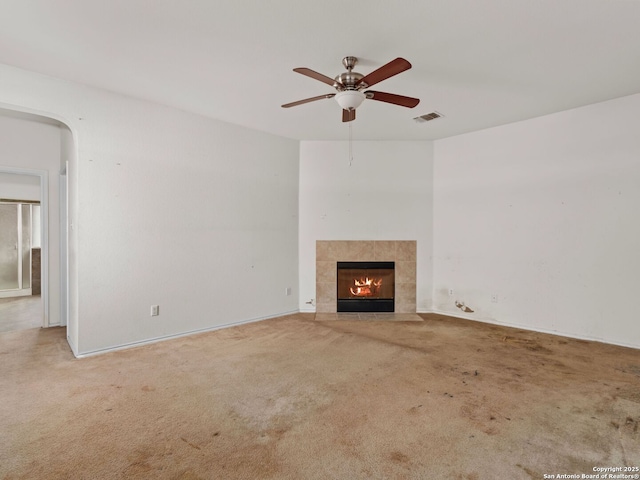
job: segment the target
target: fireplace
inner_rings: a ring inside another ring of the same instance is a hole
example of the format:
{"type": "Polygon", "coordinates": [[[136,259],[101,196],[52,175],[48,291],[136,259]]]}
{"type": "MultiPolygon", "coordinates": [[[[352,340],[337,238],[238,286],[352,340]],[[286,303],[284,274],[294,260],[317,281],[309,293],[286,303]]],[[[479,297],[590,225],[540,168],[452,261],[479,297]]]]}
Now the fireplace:
{"type": "Polygon", "coordinates": [[[417,270],[417,242],[412,240],[316,240],[316,284],[315,299],[311,299],[311,305],[315,304],[315,310],[317,314],[337,314],[337,262],[359,262],[370,261],[393,262],[395,268],[394,272],[393,309],[393,314],[416,313],[416,302],[417,290],[416,286],[417,270]]]}
{"type": "Polygon", "coordinates": [[[384,262],[371,261],[367,262],[338,262],[337,263],[337,312],[395,312],[395,262],[388,261],[384,262]]]}

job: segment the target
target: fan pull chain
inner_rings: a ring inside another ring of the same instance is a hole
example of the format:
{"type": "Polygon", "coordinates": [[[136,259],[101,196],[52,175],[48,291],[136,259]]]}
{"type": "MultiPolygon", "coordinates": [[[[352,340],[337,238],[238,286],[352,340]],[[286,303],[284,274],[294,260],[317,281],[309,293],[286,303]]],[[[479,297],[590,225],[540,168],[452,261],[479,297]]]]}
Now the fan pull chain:
{"type": "Polygon", "coordinates": [[[349,167],[353,166],[352,165],[353,157],[352,138],[352,123],[350,122],[348,126],[349,128],[349,167]]]}

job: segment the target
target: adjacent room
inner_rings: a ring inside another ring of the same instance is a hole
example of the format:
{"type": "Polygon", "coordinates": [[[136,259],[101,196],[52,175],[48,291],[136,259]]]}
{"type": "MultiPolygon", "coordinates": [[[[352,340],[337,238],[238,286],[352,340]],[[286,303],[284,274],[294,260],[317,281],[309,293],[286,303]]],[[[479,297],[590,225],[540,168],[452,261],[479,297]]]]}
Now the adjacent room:
{"type": "Polygon", "coordinates": [[[0,478],[223,478],[308,479],[399,478],[521,479],[566,478],[559,475],[640,475],[640,323],[635,308],[639,279],[640,115],[640,3],[626,0],[474,0],[378,1],[355,5],[333,0],[313,4],[294,0],[217,2],[34,0],[0,5],[0,387],[0,478]]]}

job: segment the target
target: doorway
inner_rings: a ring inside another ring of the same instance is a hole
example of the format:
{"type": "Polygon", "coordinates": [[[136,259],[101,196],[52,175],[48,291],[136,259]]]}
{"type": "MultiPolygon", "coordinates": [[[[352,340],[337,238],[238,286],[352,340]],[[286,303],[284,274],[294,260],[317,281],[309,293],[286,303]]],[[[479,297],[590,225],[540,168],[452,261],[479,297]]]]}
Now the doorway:
{"type": "MultiPolygon", "coordinates": [[[[15,181],[19,178],[30,178],[39,192],[41,228],[41,318],[40,327],[66,327],[69,343],[74,351],[77,344],[77,316],[68,298],[76,291],[70,288],[70,268],[69,243],[76,238],[68,235],[68,220],[73,212],[67,212],[70,204],[69,195],[75,195],[75,190],[67,188],[67,178],[70,167],[72,173],[77,157],[75,135],[65,122],[54,114],[17,109],[0,105],[0,176],[10,177],[15,181]]],[[[35,199],[7,191],[0,182],[0,198],[31,200],[35,199]]],[[[0,319],[7,315],[0,310],[0,319]]]]}
{"type": "Polygon", "coordinates": [[[44,232],[43,223],[43,213],[47,210],[42,208],[43,178],[46,178],[46,172],[26,173],[0,167],[0,332],[28,329],[48,326],[45,311],[46,295],[48,291],[46,279],[42,275],[44,260],[42,252],[44,232]]]}

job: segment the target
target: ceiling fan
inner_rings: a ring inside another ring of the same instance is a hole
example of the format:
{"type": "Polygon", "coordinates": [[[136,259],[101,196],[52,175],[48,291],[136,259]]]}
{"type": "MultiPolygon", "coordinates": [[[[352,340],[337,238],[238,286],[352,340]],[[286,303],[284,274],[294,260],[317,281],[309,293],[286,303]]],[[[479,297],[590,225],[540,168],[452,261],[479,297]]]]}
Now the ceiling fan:
{"type": "Polygon", "coordinates": [[[333,79],[308,68],[295,68],[293,71],[325,83],[335,88],[337,92],[304,99],[282,105],[283,109],[323,99],[334,98],[342,108],[342,122],[349,122],[356,119],[356,109],[366,99],[374,100],[412,108],[419,104],[420,99],[385,92],[365,90],[369,87],[411,68],[411,64],[403,58],[397,58],[370,73],[366,76],[356,72],[352,71],[358,60],[355,56],[346,56],[342,62],[347,71],[337,76],[333,79]]]}

